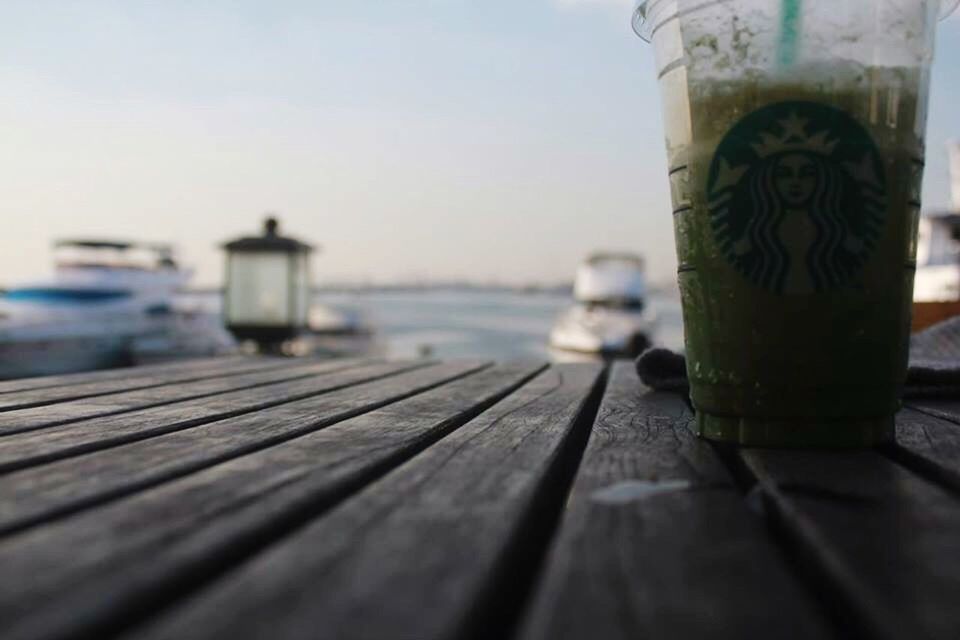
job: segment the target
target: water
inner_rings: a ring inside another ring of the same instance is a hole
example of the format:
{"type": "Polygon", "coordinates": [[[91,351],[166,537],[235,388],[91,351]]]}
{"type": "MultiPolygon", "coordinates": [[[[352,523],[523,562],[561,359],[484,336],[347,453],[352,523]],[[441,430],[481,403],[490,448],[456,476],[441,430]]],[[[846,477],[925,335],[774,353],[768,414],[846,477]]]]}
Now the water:
{"type": "MultiPolygon", "coordinates": [[[[552,293],[528,293],[466,289],[410,291],[375,291],[318,294],[314,299],[316,305],[349,312],[347,316],[359,316],[364,326],[373,329],[373,339],[364,335],[319,335],[311,337],[308,349],[318,354],[343,355],[384,355],[391,358],[414,358],[428,356],[439,359],[478,358],[490,360],[529,359],[569,360],[590,357],[549,350],[548,337],[555,320],[571,303],[569,296],[552,293]]],[[[178,340],[161,340],[156,344],[141,339],[129,354],[113,353],[109,359],[102,357],[95,344],[79,344],[98,357],[89,356],[80,363],[69,347],[78,341],[47,347],[43,354],[45,370],[34,368],[28,374],[12,366],[14,362],[29,360],[27,356],[12,358],[0,362],[0,379],[54,372],[76,371],[131,362],[140,364],[222,352],[223,347],[230,348],[231,338],[221,329],[221,297],[219,293],[182,294],[178,305],[193,310],[190,322],[177,330],[178,340]]],[[[682,328],[679,300],[667,296],[653,295],[647,301],[659,320],[654,343],[677,350],[682,349],[682,328]]]]}
{"type": "MultiPolygon", "coordinates": [[[[321,294],[316,297],[317,302],[339,308],[358,308],[372,320],[383,338],[388,356],[398,358],[417,357],[427,345],[433,356],[446,359],[476,357],[499,359],[552,357],[546,342],[555,318],[571,303],[568,296],[549,293],[529,293],[464,290],[438,290],[403,292],[371,292],[344,294],[321,294]]],[[[648,302],[660,319],[656,343],[677,350],[682,349],[682,327],[679,300],[661,295],[653,295],[648,302]]]]}

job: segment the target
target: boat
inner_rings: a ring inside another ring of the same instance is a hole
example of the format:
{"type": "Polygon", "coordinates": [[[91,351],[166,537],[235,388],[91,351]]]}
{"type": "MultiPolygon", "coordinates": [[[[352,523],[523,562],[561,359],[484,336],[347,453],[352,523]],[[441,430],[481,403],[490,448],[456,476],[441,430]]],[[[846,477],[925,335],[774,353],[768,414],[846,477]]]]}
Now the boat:
{"type": "Polygon", "coordinates": [[[282,345],[281,352],[288,355],[303,356],[307,355],[331,357],[383,357],[386,353],[386,346],[372,319],[360,308],[341,305],[331,305],[314,302],[309,306],[307,327],[282,345]]]}
{"type": "Polygon", "coordinates": [[[550,333],[550,345],[552,349],[564,352],[601,355],[607,357],[634,357],[653,344],[657,318],[648,305],[646,280],[643,258],[631,253],[597,253],[592,255],[578,268],[574,285],[574,304],[560,315],[550,333]]]}
{"type": "Polygon", "coordinates": [[[914,286],[912,331],[918,331],[943,320],[960,314],[960,143],[950,144],[952,208],[947,211],[927,212],[919,219],[916,270],[914,286]]]}
{"type": "Polygon", "coordinates": [[[0,377],[10,378],[67,373],[135,364],[137,342],[165,338],[176,325],[177,315],[173,303],[174,294],[185,286],[193,273],[177,264],[172,248],[166,245],[100,240],[60,240],[54,244],[54,275],[50,279],[9,288],[0,295],[0,377]]]}
{"type": "Polygon", "coordinates": [[[189,358],[208,357],[233,353],[238,350],[237,342],[224,326],[222,316],[205,308],[203,304],[177,296],[171,302],[171,312],[160,331],[137,337],[132,344],[132,359],[135,364],[149,364],[189,358]]]}
{"type": "Polygon", "coordinates": [[[960,213],[948,212],[923,214],[919,223],[916,276],[914,282],[913,315],[912,331],[918,331],[946,319],[960,314],[960,213]]]}

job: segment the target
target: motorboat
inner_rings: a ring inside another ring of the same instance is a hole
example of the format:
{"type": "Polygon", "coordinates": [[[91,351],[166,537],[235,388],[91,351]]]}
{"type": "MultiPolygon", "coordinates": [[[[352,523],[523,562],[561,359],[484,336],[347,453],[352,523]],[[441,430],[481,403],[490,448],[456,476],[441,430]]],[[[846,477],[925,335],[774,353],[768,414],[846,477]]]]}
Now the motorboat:
{"type": "Polygon", "coordinates": [[[0,377],[8,378],[65,373],[132,364],[137,341],[161,338],[170,334],[176,314],[172,301],[175,292],[185,286],[192,274],[178,265],[171,247],[163,245],[84,239],[58,241],[54,246],[55,270],[51,279],[9,288],[0,295],[0,377]]]}
{"type": "Polygon", "coordinates": [[[205,306],[183,296],[176,296],[171,303],[172,310],[164,325],[163,330],[138,337],[134,340],[132,347],[132,358],[135,364],[147,364],[189,358],[217,356],[236,352],[238,348],[237,342],[224,326],[222,316],[205,308],[205,306]]]}
{"type": "Polygon", "coordinates": [[[324,304],[314,301],[308,309],[308,321],[306,329],[283,345],[282,352],[291,355],[320,355],[328,357],[379,357],[385,355],[386,347],[373,321],[363,309],[351,306],[324,304]]]}
{"type": "Polygon", "coordinates": [[[917,269],[914,285],[914,302],[943,302],[960,300],[960,222],[960,213],[943,212],[941,213],[928,213],[921,217],[919,224],[917,252],[917,269]]]}
{"type": "Polygon", "coordinates": [[[559,316],[550,334],[550,346],[556,350],[585,354],[595,354],[614,357],[634,357],[652,344],[656,326],[656,317],[648,304],[644,262],[640,256],[629,253],[598,253],[591,256],[578,268],[574,285],[574,304],[559,316]]]}
{"type": "Polygon", "coordinates": [[[951,165],[951,182],[953,199],[952,208],[937,212],[927,212],[919,219],[916,261],[916,273],[914,281],[913,330],[917,331],[937,322],[960,314],[960,142],[949,146],[951,165]]]}
{"type": "Polygon", "coordinates": [[[919,224],[916,273],[914,281],[913,314],[912,330],[917,331],[953,316],[960,315],[960,213],[950,212],[926,213],[921,218],[919,224]]]}

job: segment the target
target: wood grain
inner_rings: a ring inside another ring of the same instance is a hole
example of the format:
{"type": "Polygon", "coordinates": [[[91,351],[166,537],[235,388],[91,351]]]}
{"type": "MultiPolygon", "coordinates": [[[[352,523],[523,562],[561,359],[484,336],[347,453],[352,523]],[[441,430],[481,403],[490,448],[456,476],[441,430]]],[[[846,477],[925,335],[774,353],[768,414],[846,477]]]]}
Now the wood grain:
{"type": "Polygon", "coordinates": [[[260,410],[362,383],[430,364],[425,362],[397,362],[364,366],[328,375],[290,382],[282,382],[136,411],[85,420],[46,428],[0,439],[0,474],[148,438],[214,421],[260,410]]]}
{"type": "Polygon", "coordinates": [[[245,363],[265,363],[265,359],[245,356],[219,356],[210,358],[195,359],[166,363],[118,368],[92,372],[84,372],[0,381],[0,394],[15,393],[70,385],[109,381],[122,381],[140,377],[147,377],[170,374],[177,375],[184,371],[239,366],[245,366],[245,363]]]}
{"type": "Polygon", "coordinates": [[[918,399],[905,401],[906,406],[915,410],[956,423],[960,424],[960,401],[948,399],[918,399]]]}
{"type": "Polygon", "coordinates": [[[823,583],[822,590],[865,636],[880,638],[956,638],[960,619],[960,523],[960,502],[956,497],[874,452],[841,453],[745,450],[742,458],[757,478],[768,505],[801,561],[817,573],[823,583]]]}
{"type": "Polygon", "coordinates": [[[424,391],[481,369],[487,364],[479,361],[462,361],[422,368],[240,416],[217,421],[168,434],[8,474],[0,482],[0,536],[156,485],[232,458],[274,445],[424,391]]]}
{"type": "Polygon", "coordinates": [[[280,444],[229,461],[114,502],[0,540],[0,576],[18,575],[18,580],[0,580],[0,616],[5,640],[60,637],[103,637],[129,625],[186,593],[315,517],[493,405],[542,370],[542,365],[517,363],[490,368],[438,388],[280,444]]]}
{"type": "Polygon", "coordinates": [[[545,494],[561,489],[553,484],[566,447],[574,445],[573,429],[589,429],[590,422],[579,421],[602,370],[597,364],[556,366],[313,524],[280,543],[164,619],[149,631],[138,629],[133,635],[139,638],[210,638],[307,637],[320,628],[324,636],[341,640],[375,638],[463,638],[468,631],[483,637],[502,637],[488,627],[493,613],[483,607],[488,593],[505,594],[517,576],[517,559],[536,551],[530,538],[545,494]]]}
{"type": "Polygon", "coordinates": [[[907,408],[900,412],[897,416],[896,428],[897,432],[896,445],[890,452],[893,458],[934,481],[960,493],[960,425],[945,419],[936,417],[932,414],[907,408]]]}
{"type": "Polygon", "coordinates": [[[142,371],[140,367],[126,368],[124,377],[113,377],[121,374],[112,370],[106,380],[99,380],[94,374],[70,376],[74,381],[69,384],[64,383],[55,385],[51,388],[43,387],[0,394],[0,411],[35,407],[84,398],[88,398],[139,389],[147,389],[175,384],[182,384],[214,378],[227,378],[231,376],[291,368],[311,363],[279,358],[226,358],[209,362],[195,363],[191,361],[181,363],[177,366],[168,366],[157,372],[150,367],[143,367],[148,371],[142,371]]]}
{"type": "Polygon", "coordinates": [[[707,443],[696,438],[689,427],[693,416],[679,395],[645,391],[630,364],[616,365],[569,501],[521,635],[523,639],[748,638],[821,638],[829,635],[830,629],[811,599],[785,567],[757,517],[749,511],[723,465],[707,443]]]}
{"type": "Polygon", "coordinates": [[[0,412],[0,435],[10,435],[97,417],[102,417],[209,396],[283,382],[298,380],[357,367],[374,361],[353,360],[347,361],[332,360],[298,364],[291,360],[290,364],[282,368],[230,376],[219,376],[209,379],[177,382],[143,389],[105,394],[52,404],[0,412]]]}

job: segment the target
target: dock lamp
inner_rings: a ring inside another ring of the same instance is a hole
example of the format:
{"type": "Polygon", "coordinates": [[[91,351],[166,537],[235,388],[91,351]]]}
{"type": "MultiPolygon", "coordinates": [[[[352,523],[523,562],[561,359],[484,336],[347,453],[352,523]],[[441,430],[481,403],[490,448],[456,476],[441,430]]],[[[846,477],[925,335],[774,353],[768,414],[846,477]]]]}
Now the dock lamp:
{"type": "Polygon", "coordinates": [[[223,245],[226,255],[226,280],[224,294],[224,318],[227,329],[240,341],[253,341],[262,352],[279,352],[285,342],[294,338],[307,327],[311,285],[309,262],[313,247],[296,239],[279,235],[277,219],[270,217],[265,220],[263,236],[240,237],[223,245]]]}

